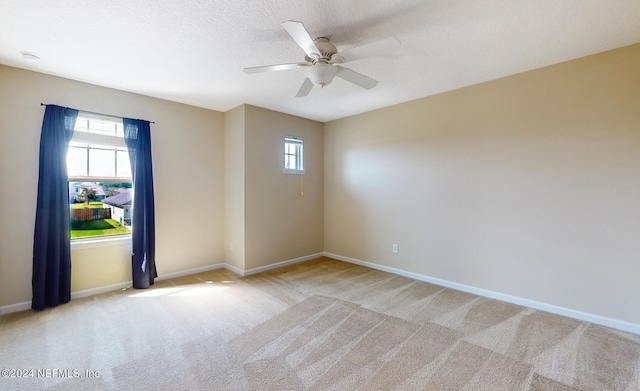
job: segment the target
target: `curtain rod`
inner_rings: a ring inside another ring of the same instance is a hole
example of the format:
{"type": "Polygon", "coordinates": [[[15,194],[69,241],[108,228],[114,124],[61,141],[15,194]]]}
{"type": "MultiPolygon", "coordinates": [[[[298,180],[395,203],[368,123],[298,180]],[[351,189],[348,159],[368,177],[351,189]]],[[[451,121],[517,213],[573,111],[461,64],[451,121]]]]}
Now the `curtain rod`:
{"type": "MultiPolygon", "coordinates": [[[[84,110],[70,108],[68,107],[64,107],[64,108],[76,110],[87,113],[92,114],[106,116],[116,118],[124,119],[125,117],[118,116],[96,112],[84,110]]],[[[40,103],[41,106],[47,106],[51,104],[48,104],[40,103]]],[[[155,123],[154,121],[150,121],[144,120],[152,124],[156,124],[155,123]]],[[[58,107],[62,107],[64,106],[60,106],[58,107]]]]}

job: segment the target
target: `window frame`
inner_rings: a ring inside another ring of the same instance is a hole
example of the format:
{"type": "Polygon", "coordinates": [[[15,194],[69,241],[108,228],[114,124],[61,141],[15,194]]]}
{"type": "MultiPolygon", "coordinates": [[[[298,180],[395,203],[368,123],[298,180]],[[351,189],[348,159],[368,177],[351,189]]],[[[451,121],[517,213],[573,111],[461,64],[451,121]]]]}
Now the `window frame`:
{"type": "Polygon", "coordinates": [[[291,135],[285,135],[283,145],[282,164],[283,162],[283,174],[305,174],[304,155],[304,141],[302,137],[295,136],[291,135]],[[294,156],[296,168],[291,168],[287,167],[287,156],[294,156]],[[294,153],[289,153],[288,149],[288,145],[293,145],[295,150],[294,153]]]}
{"type": "MultiPolygon", "coordinates": [[[[69,190],[72,182],[95,182],[118,183],[129,182],[133,184],[133,180],[131,176],[90,176],[90,149],[100,150],[98,149],[113,151],[115,155],[114,166],[115,174],[117,175],[118,152],[124,152],[128,154],[128,150],[124,138],[124,134],[119,132],[118,123],[123,123],[119,117],[98,116],[80,111],[77,120],[89,120],[93,119],[113,121],[116,130],[113,135],[106,134],[102,131],[94,132],[75,129],[69,144],[68,149],[75,148],[87,149],[86,166],[85,175],[68,175],[67,181],[69,190]],[[73,143],[81,143],[86,146],[74,146],[73,143]]],[[[71,247],[76,249],[106,246],[121,244],[130,244],[132,235],[133,225],[128,226],[130,232],[105,235],[98,235],[74,238],[70,238],[71,247]]]]}

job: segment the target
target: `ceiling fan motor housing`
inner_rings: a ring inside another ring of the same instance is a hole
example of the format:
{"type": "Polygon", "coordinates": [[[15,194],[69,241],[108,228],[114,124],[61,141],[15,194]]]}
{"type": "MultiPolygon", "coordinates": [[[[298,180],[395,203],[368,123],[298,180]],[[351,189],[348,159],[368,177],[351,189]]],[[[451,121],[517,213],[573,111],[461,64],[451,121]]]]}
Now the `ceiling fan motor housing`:
{"type": "Polygon", "coordinates": [[[333,55],[337,53],[337,48],[330,42],[328,38],[324,37],[319,37],[314,40],[314,43],[320,52],[321,57],[315,60],[329,62],[333,55]]]}
{"type": "Polygon", "coordinates": [[[319,37],[314,40],[314,43],[320,53],[319,52],[320,57],[316,58],[316,54],[312,53],[313,58],[305,58],[313,65],[306,69],[305,73],[314,85],[322,88],[323,87],[330,84],[338,72],[339,68],[330,64],[331,59],[337,52],[337,48],[325,37],[319,37]]]}

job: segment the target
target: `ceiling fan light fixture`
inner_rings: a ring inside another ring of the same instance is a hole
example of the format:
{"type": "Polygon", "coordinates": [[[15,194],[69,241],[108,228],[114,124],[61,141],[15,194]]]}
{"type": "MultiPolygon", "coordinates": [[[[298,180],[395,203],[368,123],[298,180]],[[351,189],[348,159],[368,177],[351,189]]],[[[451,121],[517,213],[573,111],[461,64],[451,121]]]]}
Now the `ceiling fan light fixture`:
{"type": "Polygon", "coordinates": [[[318,63],[306,69],[306,75],[311,81],[314,85],[322,88],[323,87],[330,84],[339,71],[338,67],[329,64],[323,63],[318,63]]]}
{"type": "Polygon", "coordinates": [[[248,74],[264,72],[280,71],[294,69],[304,69],[306,78],[295,96],[300,97],[306,97],[315,85],[321,88],[330,84],[336,76],[360,87],[369,90],[377,85],[378,81],[338,64],[346,63],[382,53],[388,53],[400,43],[395,37],[391,37],[361,46],[354,47],[340,53],[330,40],[329,36],[323,36],[312,39],[302,22],[289,20],[282,23],[282,25],[296,43],[305,53],[304,62],[280,64],[244,68],[244,72],[248,74]]]}

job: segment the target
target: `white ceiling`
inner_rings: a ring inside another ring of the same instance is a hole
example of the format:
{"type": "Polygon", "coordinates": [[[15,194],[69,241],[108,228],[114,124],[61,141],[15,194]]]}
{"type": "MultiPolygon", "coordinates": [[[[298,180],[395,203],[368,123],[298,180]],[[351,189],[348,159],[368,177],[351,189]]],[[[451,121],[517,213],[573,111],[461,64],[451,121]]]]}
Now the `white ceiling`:
{"type": "Polygon", "coordinates": [[[224,112],[245,103],[324,122],[552,64],[640,42],[640,0],[314,0],[252,0],[239,1],[217,0],[108,0],[0,0],[0,63],[7,65],[212,109],[224,112]],[[366,91],[339,78],[323,89],[314,88],[306,98],[294,98],[305,77],[302,69],[248,75],[241,70],[245,67],[303,61],[304,53],[279,24],[287,20],[301,20],[312,36],[329,36],[339,51],[395,35],[402,44],[394,53],[352,62],[345,66],[380,81],[375,88],[366,91]],[[20,51],[32,52],[41,58],[37,61],[25,61],[20,51]]]}

